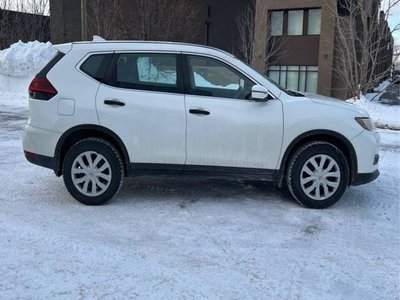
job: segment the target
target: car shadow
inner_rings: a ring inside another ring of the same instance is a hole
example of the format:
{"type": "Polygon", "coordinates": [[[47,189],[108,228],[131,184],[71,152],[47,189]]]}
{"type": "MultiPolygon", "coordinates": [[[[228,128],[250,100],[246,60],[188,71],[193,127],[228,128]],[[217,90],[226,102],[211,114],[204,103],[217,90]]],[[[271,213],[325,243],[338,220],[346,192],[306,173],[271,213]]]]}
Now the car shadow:
{"type": "Polygon", "coordinates": [[[156,177],[138,177],[136,178],[126,178],[124,183],[119,193],[113,200],[109,202],[109,205],[118,204],[134,201],[135,203],[152,201],[157,200],[176,202],[181,208],[185,208],[189,205],[199,201],[204,202],[236,202],[252,200],[261,201],[280,201],[283,203],[291,205],[297,205],[287,189],[280,189],[274,183],[263,181],[208,179],[173,177],[164,178],[156,177]]]}

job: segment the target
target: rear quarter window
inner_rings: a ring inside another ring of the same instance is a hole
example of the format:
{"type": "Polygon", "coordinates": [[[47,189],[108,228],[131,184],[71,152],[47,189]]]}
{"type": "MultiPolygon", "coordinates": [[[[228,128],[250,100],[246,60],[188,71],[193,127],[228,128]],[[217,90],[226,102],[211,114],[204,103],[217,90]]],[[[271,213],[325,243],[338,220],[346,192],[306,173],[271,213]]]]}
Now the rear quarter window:
{"type": "Polygon", "coordinates": [[[88,57],[85,61],[80,67],[81,71],[96,80],[102,82],[104,78],[106,73],[113,54],[96,54],[88,57]]]}

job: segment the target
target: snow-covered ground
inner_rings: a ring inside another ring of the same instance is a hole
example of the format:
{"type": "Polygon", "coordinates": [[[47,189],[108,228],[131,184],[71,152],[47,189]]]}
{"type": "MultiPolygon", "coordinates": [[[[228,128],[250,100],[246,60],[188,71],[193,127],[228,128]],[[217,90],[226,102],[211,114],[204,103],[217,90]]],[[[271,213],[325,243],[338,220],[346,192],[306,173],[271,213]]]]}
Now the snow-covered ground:
{"type": "Polygon", "coordinates": [[[300,207],[287,192],[267,183],[166,178],[128,178],[119,195],[107,205],[100,207],[86,207],[72,199],[65,188],[62,179],[55,177],[51,171],[29,164],[23,156],[21,144],[22,130],[27,118],[27,105],[26,90],[30,79],[1,76],[0,84],[0,299],[78,299],[128,298],[151,299],[185,299],[189,298],[234,299],[398,299],[400,291],[400,131],[381,130],[381,176],[374,182],[364,186],[351,187],[337,205],[325,210],[313,210],[300,207]]]}

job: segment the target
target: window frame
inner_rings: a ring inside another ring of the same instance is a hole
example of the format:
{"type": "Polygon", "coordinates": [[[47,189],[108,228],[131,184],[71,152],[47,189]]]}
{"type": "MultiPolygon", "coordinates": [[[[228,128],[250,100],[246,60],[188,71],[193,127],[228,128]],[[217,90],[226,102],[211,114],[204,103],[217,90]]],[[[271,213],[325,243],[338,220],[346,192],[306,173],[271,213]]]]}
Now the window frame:
{"type": "Polygon", "coordinates": [[[219,58],[214,56],[196,53],[190,53],[186,52],[182,53],[183,59],[183,63],[184,93],[188,95],[199,97],[203,97],[219,99],[226,99],[234,101],[253,101],[251,98],[249,99],[234,98],[213,96],[198,94],[194,92],[191,86],[192,79],[194,81],[193,75],[190,71],[189,61],[189,57],[197,57],[205,59],[209,59],[214,60],[221,64],[230,70],[235,73],[240,77],[243,77],[252,83],[252,86],[260,84],[258,82],[234,66],[227,62],[219,58]]]}
{"type": "Polygon", "coordinates": [[[148,92],[157,93],[182,94],[184,93],[182,58],[180,52],[171,51],[115,51],[110,63],[108,70],[103,81],[103,83],[114,88],[122,89],[127,90],[148,92]],[[169,87],[157,86],[156,84],[152,85],[141,84],[133,87],[123,87],[119,86],[116,78],[117,74],[117,63],[119,58],[121,54],[146,55],[164,55],[175,56],[176,60],[176,64],[177,82],[176,87],[169,87]]]}

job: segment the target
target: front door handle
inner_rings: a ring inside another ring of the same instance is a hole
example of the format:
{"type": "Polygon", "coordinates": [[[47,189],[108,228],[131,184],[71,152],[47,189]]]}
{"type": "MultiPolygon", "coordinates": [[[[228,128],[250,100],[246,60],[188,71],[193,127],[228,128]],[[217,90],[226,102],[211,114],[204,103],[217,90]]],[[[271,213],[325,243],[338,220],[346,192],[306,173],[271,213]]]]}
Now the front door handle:
{"type": "Polygon", "coordinates": [[[189,109],[189,113],[199,115],[209,115],[210,113],[210,112],[206,110],[201,108],[196,108],[198,109],[189,109]]]}
{"type": "Polygon", "coordinates": [[[108,100],[104,100],[104,104],[114,106],[125,106],[125,103],[117,99],[106,99],[108,100]]]}

